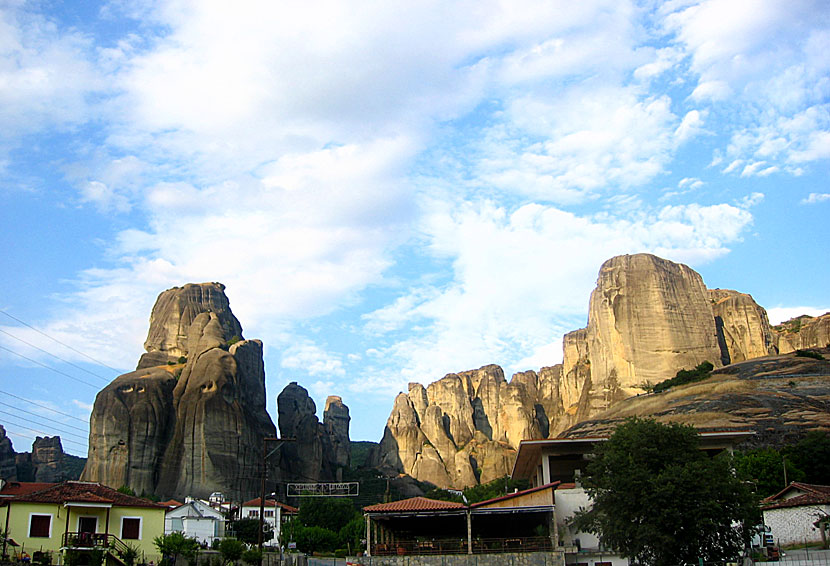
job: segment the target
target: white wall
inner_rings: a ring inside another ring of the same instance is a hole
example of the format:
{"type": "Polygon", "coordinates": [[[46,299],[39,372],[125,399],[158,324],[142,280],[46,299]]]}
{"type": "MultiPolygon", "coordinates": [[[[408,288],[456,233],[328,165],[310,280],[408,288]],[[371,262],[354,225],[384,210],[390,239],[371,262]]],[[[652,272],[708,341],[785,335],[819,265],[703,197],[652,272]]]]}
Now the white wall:
{"type": "Polygon", "coordinates": [[[821,542],[820,530],[812,525],[821,513],[830,514],[830,505],[815,505],[784,508],[766,510],[763,512],[765,524],[770,528],[776,544],[786,545],[801,544],[805,542],[821,542]]]}

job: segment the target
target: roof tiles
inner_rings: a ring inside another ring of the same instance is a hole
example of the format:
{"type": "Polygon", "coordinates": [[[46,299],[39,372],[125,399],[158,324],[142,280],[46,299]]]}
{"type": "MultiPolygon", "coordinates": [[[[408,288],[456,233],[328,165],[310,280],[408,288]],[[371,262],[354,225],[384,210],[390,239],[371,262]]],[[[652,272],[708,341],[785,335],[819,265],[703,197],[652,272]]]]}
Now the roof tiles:
{"type": "Polygon", "coordinates": [[[464,509],[467,507],[464,504],[455,502],[430,499],[423,497],[413,497],[413,498],[387,503],[373,505],[364,507],[364,511],[372,513],[391,512],[430,511],[464,509]]]}

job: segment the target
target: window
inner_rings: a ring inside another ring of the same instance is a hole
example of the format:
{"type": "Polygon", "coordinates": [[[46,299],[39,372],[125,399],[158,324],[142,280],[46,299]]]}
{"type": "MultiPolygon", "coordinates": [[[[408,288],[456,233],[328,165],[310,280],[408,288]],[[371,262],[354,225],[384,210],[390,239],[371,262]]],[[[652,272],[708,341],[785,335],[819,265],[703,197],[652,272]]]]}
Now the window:
{"type": "Polygon", "coordinates": [[[132,518],[124,517],[122,518],[121,535],[121,539],[126,540],[136,540],[140,539],[141,518],[132,518]]]}
{"type": "Polygon", "coordinates": [[[48,538],[50,537],[51,523],[51,515],[33,515],[30,516],[29,537],[39,537],[48,538]]]}
{"type": "Polygon", "coordinates": [[[264,517],[273,517],[274,515],[274,511],[272,510],[265,510],[264,513],[264,517]]]}
{"type": "Polygon", "coordinates": [[[184,530],[183,523],[183,519],[181,518],[172,518],[171,521],[171,530],[177,532],[181,532],[184,530]]]}
{"type": "Polygon", "coordinates": [[[257,518],[259,515],[259,511],[257,510],[249,510],[248,515],[248,517],[257,518]]]}

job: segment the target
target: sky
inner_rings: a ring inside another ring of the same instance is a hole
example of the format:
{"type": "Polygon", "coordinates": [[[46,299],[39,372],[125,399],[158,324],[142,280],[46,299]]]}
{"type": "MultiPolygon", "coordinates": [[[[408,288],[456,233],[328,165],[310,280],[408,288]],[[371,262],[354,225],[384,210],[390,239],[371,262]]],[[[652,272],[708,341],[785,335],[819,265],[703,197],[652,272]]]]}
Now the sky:
{"type": "Polygon", "coordinates": [[[264,341],[268,411],[276,422],[276,395],[292,380],[309,390],[321,414],[327,395],[340,395],[351,410],[351,439],[379,441],[395,395],[413,381],[429,384],[446,374],[499,363],[507,374],[560,363],[562,334],[586,325],[589,296],[603,261],[618,254],[647,252],[692,266],[709,286],[750,292],[775,321],[830,310],[830,55],[830,4],[825,0],[585,1],[255,2],[1,0],[0,5],[0,309],[0,419],[18,451],[29,450],[34,435],[61,434],[65,451],[85,456],[89,416],[96,393],[118,374],[133,370],[142,352],[154,299],[165,289],[190,282],[221,281],[246,337],[264,341]]]}

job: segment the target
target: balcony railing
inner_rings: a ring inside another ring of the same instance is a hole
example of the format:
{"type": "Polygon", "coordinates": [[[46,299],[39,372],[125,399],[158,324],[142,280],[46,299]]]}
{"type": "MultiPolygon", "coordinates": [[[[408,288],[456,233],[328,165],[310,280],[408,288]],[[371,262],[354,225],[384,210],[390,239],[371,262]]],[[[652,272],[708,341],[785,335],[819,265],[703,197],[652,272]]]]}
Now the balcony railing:
{"type": "MultiPolygon", "coordinates": [[[[403,555],[456,554],[464,554],[468,552],[467,539],[455,538],[453,539],[409,540],[403,540],[392,543],[373,543],[371,553],[376,556],[403,555]]],[[[553,550],[550,537],[517,537],[515,538],[477,538],[472,541],[472,550],[474,554],[548,551],[553,550]]]]}
{"type": "Polygon", "coordinates": [[[83,549],[106,548],[114,551],[119,554],[123,553],[127,548],[124,542],[114,535],[102,533],[76,532],[65,532],[62,537],[62,546],[66,548],[83,549]]]}

